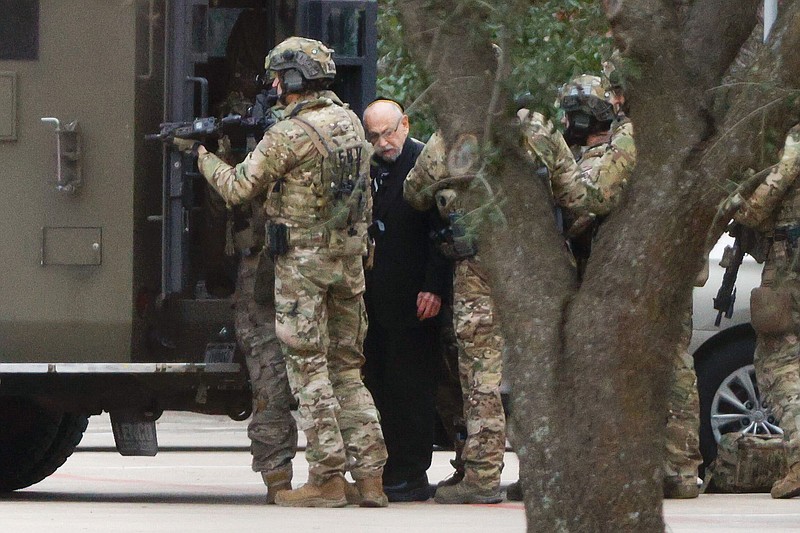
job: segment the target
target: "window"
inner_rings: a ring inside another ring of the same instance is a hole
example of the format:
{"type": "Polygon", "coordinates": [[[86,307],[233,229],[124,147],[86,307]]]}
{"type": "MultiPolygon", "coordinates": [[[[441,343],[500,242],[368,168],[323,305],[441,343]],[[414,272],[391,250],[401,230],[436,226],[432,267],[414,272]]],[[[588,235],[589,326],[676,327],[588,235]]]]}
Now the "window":
{"type": "Polygon", "coordinates": [[[230,8],[217,8],[211,10],[209,14],[209,57],[225,57],[227,44],[233,28],[244,9],[230,8]]]}
{"type": "Polygon", "coordinates": [[[39,36],[39,0],[0,0],[0,46],[0,60],[38,60],[39,36]]]}
{"type": "Polygon", "coordinates": [[[344,56],[351,57],[359,57],[363,55],[364,12],[357,7],[348,6],[338,7],[331,7],[328,22],[328,40],[327,44],[335,50],[337,58],[344,56]]]}

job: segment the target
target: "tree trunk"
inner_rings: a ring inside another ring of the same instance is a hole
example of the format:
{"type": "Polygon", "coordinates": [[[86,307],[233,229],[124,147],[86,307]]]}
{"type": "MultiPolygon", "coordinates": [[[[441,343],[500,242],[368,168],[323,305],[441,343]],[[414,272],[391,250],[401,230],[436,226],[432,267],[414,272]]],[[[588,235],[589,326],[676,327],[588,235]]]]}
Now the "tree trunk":
{"type": "Polygon", "coordinates": [[[602,225],[580,288],[554,221],[549,185],[536,178],[519,146],[519,137],[501,80],[512,58],[494,55],[490,43],[505,44],[515,20],[525,16],[528,2],[489,3],[448,0],[399,2],[407,47],[431,80],[430,93],[438,124],[448,141],[466,132],[484,139],[485,175],[494,192],[481,199],[502,205],[503,221],[484,224],[481,252],[491,271],[495,301],[508,347],[507,374],[512,384],[511,440],[519,457],[529,531],[662,531],[661,468],[666,411],[665,399],[682,316],[704,256],[707,230],[725,193],[724,181],[754,164],[762,130],[770,127],[780,136],[798,119],[797,109],[786,88],[796,89],[798,77],[796,46],[800,33],[797,3],[784,2],[770,45],[757,58],[760,75],[774,83],[724,92],[714,90],[750,31],[755,1],[671,2],[663,0],[605,0],[616,42],[641,73],[627,85],[638,150],[637,165],[620,205],[602,225]],[[697,39],[703,32],[703,22],[716,30],[715,39],[697,39]]]}

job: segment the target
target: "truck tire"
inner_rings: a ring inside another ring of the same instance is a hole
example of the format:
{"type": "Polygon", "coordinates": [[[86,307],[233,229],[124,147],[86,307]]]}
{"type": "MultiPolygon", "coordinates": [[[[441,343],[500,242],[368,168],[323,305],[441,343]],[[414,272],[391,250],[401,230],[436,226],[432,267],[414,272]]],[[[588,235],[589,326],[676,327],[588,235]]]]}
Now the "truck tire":
{"type": "Polygon", "coordinates": [[[6,398],[2,403],[0,415],[0,492],[7,492],[33,485],[56,471],[72,453],[80,441],[88,423],[88,417],[81,414],[61,413],[48,410],[31,400],[23,398],[6,398]]]}

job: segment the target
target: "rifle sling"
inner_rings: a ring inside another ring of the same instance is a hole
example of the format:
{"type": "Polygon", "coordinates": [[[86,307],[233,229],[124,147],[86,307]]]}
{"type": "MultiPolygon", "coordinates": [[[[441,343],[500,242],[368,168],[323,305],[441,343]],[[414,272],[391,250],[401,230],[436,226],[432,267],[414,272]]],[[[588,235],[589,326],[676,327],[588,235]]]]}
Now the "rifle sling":
{"type": "Polygon", "coordinates": [[[294,121],[299,126],[300,126],[309,137],[317,150],[323,158],[328,156],[333,152],[323,136],[312,124],[297,116],[293,116],[290,120],[294,121]]]}

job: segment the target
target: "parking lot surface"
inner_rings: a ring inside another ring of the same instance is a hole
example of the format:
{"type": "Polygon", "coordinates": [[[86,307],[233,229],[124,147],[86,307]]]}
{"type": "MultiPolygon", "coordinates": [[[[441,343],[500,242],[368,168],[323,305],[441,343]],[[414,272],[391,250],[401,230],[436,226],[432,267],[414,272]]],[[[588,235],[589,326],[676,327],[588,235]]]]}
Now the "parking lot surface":
{"type": "MultiPolygon", "coordinates": [[[[245,423],[229,421],[224,418],[168,413],[158,423],[161,450],[156,457],[121,457],[114,450],[108,418],[94,417],[81,447],[57,473],[36,485],[0,499],[0,532],[172,532],[267,531],[382,532],[448,532],[525,531],[525,518],[522,503],[508,502],[497,505],[444,506],[431,502],[393,504],[387,509],[292,509],[264,505],[264,487],[259,476],[251,471],[245,423]]],[[[695,500],[664,502],[667,531],[679,533],[700,532],[800,532],[800,500],[774,501],[766,494],[752,495],[703,495],[695,500]]],[[[449,476],[451,452],[436,452],[429,476],[432,483],[449,476]]],[[[515,454],[508,452],[503,477],[504,485],[517,479],[518,465],[515,454]]],[[[300,452],[296,461],[295,485],[305,482],[306,464],[300,452]]]]}

